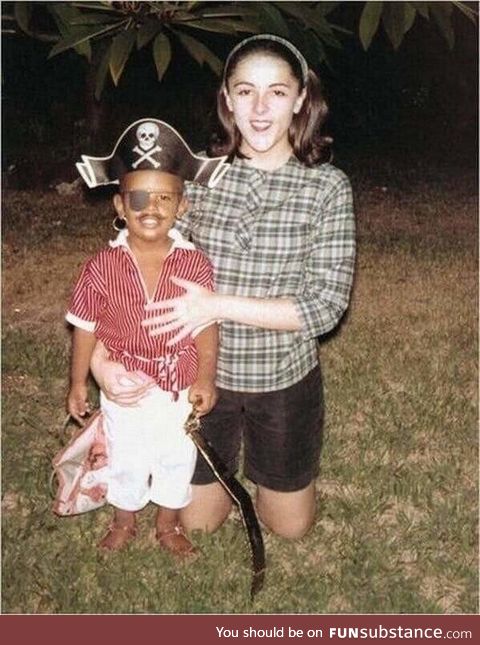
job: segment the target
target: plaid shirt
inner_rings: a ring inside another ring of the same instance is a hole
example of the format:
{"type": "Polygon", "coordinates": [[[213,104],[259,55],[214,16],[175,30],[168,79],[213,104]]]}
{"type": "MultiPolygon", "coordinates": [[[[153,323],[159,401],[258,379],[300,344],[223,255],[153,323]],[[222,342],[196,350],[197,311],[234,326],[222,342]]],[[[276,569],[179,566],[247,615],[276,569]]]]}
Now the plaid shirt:
{"type": "Polygon", "coordinates": [[[176,224],[182,233],[209,257],[214,267],[217,293],[263,298],[288,298],[294,301],[302,324],[302,331],[274,331],[227,321],[220,324],[220,345],[217,384],[225,389],[247,392],[262,392],[278,390],[292,385],[304,377],[318,362],[317,337],[335,327],[347,307],[352,283],[355,252],[355,231],[350,183],[343,172],[329,164],[308,168],[292,156],[284,166],[269,172],[249,167],[243,160],[235,159],[230,169],[215,188],[208,190],[194,184],[187,184],[187,193],[191,206],[188,213],[176,224]]]}

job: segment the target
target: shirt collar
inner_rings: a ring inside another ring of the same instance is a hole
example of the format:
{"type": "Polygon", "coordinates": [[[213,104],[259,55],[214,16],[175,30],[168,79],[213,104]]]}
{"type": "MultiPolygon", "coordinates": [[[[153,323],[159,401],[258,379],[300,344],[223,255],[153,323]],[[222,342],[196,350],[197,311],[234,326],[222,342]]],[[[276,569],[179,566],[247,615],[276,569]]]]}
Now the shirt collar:
{"type": "Polygon", "coordinates": [[[303,163],[299,161],[297,157],[292,153],[285,163],[273,170],[268,170],[256,168],[256,167],[249,164],[247,159],[236,156],[233,160],[231,165],[242,167],[248,170],[255,171],[261,174],[269,176],[282,171],[288,168],[295,167],[301,169],[307,168],[303,163]]]}
{"type": "MultiPolygon", "coordinates": [[[[186,240],[178,230],[173,228],[168,231],[168,237],[174,241],[170,249],[169,254],[173,252],[176,248],[190,250],[194,250],[195,248],[194,244],[186,240]]],[[[108,241],[111,248],[123,247],[130,248],[128,244],[128,229],[126,228],[119,232],[115,240],[108,241]]]]}

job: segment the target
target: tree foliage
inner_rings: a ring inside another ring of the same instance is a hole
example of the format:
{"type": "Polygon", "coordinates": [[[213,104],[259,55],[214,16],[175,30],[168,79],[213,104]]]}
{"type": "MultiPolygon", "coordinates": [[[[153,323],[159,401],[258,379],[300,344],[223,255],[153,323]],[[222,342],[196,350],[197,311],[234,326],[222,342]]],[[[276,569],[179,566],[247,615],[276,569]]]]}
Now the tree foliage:
{"type": "Polygon", "coordinates": [[[212,33],[239,38],[253,33],[268,32],[287,37],[300,47],[311,64],[315,66],[327,60],[328,49],[342,47],[343,38],[357,35],[365,50],[382,29],[394,49],[398,48],[417,19],[433,20],[450,47],[454,47],[455,35],[452,18],[455,11],[461,12],[472,22],[476,21],[476,13],[464,2],[391,2],[371,1],[359,3],[358,20],[355,34],[336,22],[336,10],[343,2],[103,2],[16,2],[4,3],[3,30],[8,33],[21,33],[53,43],[49,59],[71,49],[87,59],[95,68],[95,98],[99,100],[109,76],[116,86],[133,52],[146,47],[151,49],[159,82],[172,61],[173,46],[178,44],[200,65],[208,65],[216,75],[221,73],[222,63],[210,44],[212,33]]]}

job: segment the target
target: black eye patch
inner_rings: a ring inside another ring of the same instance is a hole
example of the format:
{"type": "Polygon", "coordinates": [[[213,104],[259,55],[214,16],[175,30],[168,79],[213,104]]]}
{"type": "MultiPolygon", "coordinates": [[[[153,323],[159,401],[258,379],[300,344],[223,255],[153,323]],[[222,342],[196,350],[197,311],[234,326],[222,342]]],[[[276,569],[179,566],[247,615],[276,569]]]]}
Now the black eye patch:
{"type": "Polygon", "coordinates": [[[165,205],[169,205],[174,203],[174,198],[179,193],[173,192],[152,191],[140,190],[125,191],[128,196],[130,208],[135,211],[140,211],[146,208],[150,202],[151,195],[154,195],[158,196],[159,201],[165,205]]]}
{"type": "Polygon", "coordinates": [[[148,191],[140,190],[134,190],[128,192],[129,205],[132,210],[136,211],[140,211],[147,207],[149,203],[150,199],[150,194],[148,191]]]}

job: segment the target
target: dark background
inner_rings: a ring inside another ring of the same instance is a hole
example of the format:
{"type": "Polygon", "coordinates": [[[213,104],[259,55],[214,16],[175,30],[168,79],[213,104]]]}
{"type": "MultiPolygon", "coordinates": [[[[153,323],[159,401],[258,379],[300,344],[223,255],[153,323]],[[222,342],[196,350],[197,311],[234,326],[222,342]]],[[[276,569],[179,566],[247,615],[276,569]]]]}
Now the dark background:
{"type": "MultiPolygon", "coordinates": [[[[334,137],[335,161],[348,169],[361,167],[367,174],[369,165],[377,166],[385,162],[407,165],[448,166],[456,170],[475,167],[477,160],[478,48],[476,27],[457,11],[454,17],[456,43],[451,51],[433,22],[418,18],[396,53],[380,28],[368,52],[364,52],[355,34],[358,27],[357,3],[344,3],[331,16],[332,20],[353,29],[353,36],[342,36],[343,50],[329,50],[328,65],[313,66],[322,78],[331,112],[326,130],[334,137]]],[[[204,148],[215,119],[215,93],[219,80],[207,67],[201,68],[178,47],[173,54],[173,61],[160,84],[157,80],[152,55],[148,48],[132,54],[117,89],[109,81],[102,97],[104,125],[94,140],[89,139],[85,93],[87,62],[72,51],[47,60],[51,46],[28,37],[6,35],[2,39],[3,59],[3,184],[12,188],[43,188],[62,180],[76,179],[74,164],[80,153],[105,154],[121,131],[133,120],[147,116],[163,119],[177,127],[196,151],[204,148]]],[[[209,45],[222,59],[237,40],[211,33],[209,45]]]]}

